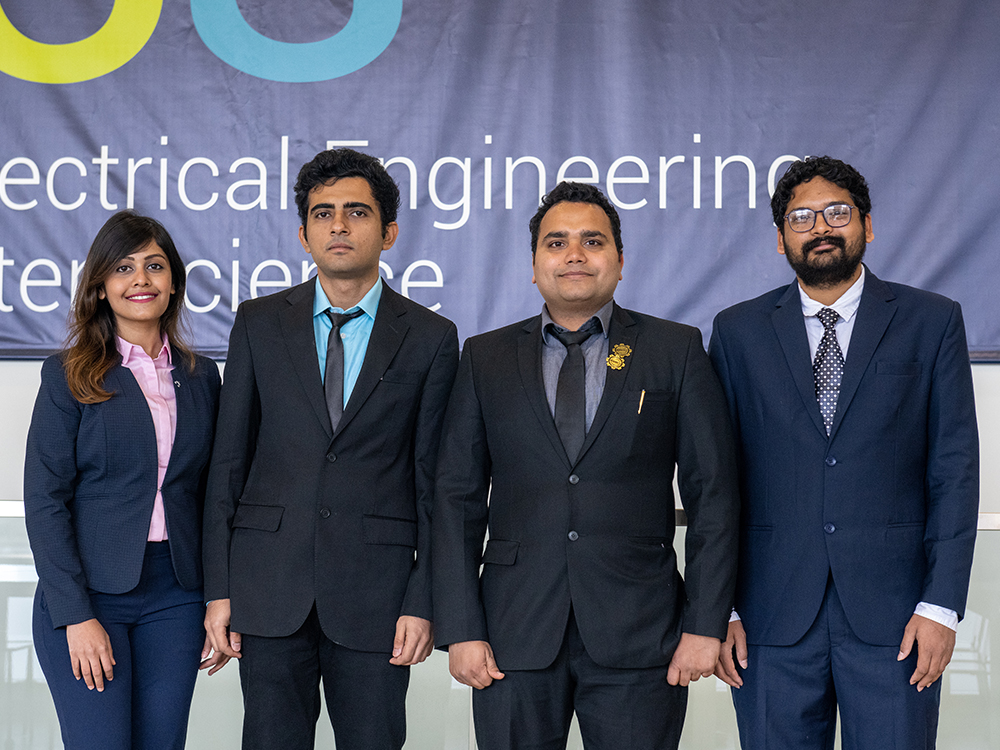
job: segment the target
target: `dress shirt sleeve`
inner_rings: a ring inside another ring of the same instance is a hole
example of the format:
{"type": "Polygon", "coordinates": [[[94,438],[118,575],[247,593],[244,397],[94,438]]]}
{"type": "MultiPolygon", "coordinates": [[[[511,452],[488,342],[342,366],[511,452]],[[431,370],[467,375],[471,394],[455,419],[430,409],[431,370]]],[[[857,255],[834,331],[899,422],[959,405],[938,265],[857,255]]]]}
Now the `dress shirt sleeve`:
{"type": "Polygon", "coordinates": [[[953,630],[957,630],[959,619],[955,611],[924,602],[921,602],[916,606],[914,614],[924,617],[947,627],[953,630]]]}

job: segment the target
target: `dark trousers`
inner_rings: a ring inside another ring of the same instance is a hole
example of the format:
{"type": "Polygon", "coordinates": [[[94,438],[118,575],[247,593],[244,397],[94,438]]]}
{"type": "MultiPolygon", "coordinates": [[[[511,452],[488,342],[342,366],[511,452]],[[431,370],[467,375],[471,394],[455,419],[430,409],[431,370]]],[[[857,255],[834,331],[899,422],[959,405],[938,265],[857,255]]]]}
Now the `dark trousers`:
{"type": "Polygon", "coordinates": [[[319,686],[321,680],[338,750],[400,750],[405,740],[405,701],[410,668],[389,664],[391,654],[362,652],[346,648],[325,637],[314,607],[303,626],[290,636],[274,638],[243,634],[239,668],[244,700],[243,750],[312,750],[315,742],[315,728],[320,712],[319,686]]]}
{"type": "Polygon", "coordinates": [[[203,626],[204,608],[201,589],[186,591],[179,586],[173,570],[168,542],[148,543],[139,584],[132,591],[122,594],[90,593],[90,599],[97,619],[109,635],[115,661],[112,681],[104,680],[105,691],[89,690],[83,680],[75,680],[70,662],[65,628],[54,629],[40,585],[36,591],[33,616],[34,645],[55,705],[66,750],[179,750],[184,747],[189,711],[205,635],[203,626]]]}
{"type": "Polygon", "coordinates": [[[732,690],[743,750],[833,750],[838,706],[840,711],[843,750],[929,750],[935,747],[941,680],[919,693],[908,681],[916,666],[916,648],[905,661],[897,662],[898,646],[874,646],[859,640],[851,630],[831,577],[818,618],[800,642],[788,647],[748,645],[748,669],[742,670],[743,688],[732,690]]]}
{"type": "Polygon", "coordinates": [[[483,750],[564,750],[573,713],[577,714],[584,746],[589,750],[675,750],[678,746],[687,704],[687,688],[672,686],[666,682],[667,666],[644,669],[618,669],[601,666],[588,657],[572,612],[563,644],[553,664],[542,670],[503,670],[506,676],[483,690],[473,690],[474,720],[478,747],[483,750]]]}

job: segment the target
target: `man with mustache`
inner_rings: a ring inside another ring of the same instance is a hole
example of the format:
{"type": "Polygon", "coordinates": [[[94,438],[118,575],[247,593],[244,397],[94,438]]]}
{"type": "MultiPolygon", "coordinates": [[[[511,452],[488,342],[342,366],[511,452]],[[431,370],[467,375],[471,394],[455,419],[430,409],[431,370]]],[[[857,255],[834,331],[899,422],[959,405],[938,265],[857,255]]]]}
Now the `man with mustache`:
{"type": "Polygon", "coordinates": [[[868,185],[854,167],[828,156],[793,163],[776,187],[772,201],[778,248],[796,273],[796,281],[717,315],[709,353],[726,393],[736,432],[743,507],[736,606],[715,674],[732,686],[743,750],[833,749],[839,708],[844,750],[934,748],[943,671],[950,660],[969,585],[978,510],[978,442],[971,372],[961,311],[957,302],[922,290],[882,281],[861,263],[867,244],[874,239],[868,185]]]}
{"type": "Polygon", "coordinates": [[[316,279],[240,306],[231,335],[205,508],[204,545],[206,628],[215,649],[239,659],[244,702],[243,750],[311,750],[320,709],[321,681],[338,750],[399,750],[405,740],[405,702],[410,665],[423,661],[432,650],[430,548],[432,488],[441,423],[457,364],[457,330],[453,323],[392,291],[379,276],[379,260],[397,239],[398,186],[376,158],[350,149],[323,151],[301,169],[294,190],[300,219],[299,240],[316,265],[316,279]]]}
{"type": "Polygon", "coordinates": [[[620,308],[612,299],[624,265],[618,212],[595,186],[564,182],[552,189],[530,222],[533,280],[545,302],[540,315],[467,340],[444,428],[434,507],[434,596],[436,643],[448,647],[452,676],[472,688],[477,745],[482,750],[564,748],[574,711],[587,750],[667,750],[678,746],[690,682],[713,673],[731,605],[738,506],[732,444],[725,403],[697,329],[620,308]],[[681,580],[674,551],[675,503],[672,482],[675,471],[687,516],[685,577],[681,580]]]}

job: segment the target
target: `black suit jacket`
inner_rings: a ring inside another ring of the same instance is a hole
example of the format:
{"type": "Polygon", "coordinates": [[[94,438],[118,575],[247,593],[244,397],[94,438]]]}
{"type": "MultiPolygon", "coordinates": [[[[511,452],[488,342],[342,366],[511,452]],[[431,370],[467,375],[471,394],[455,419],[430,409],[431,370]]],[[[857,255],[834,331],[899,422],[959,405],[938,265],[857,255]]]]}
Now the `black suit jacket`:
{"type": "MultiPolygon", "coordinates": [[[[108,373],[103,386],[115,395],[99,404],[82,404],[70,393],[59,354],[45,360],[27,439],[24,486],[25,520],[41,588],[54,625],[59,627],[93,618],[88,590],[113,594],[128,592],[139,582],[157,487],[158,461],[155,431],[148,404],[131,370],[119,364],[108,373]]],[[[221,382],[216,364],[199,356],[193,373],[175,353],[172,375],[176,385],[177,428],[162,491],[169,544],[175,574],[182,588],[193,589],[201,586],[201,522],[206,475],[221,382]]]]}
{"type": "Polygon", "coordinates": [[[614,307],[609,334],[609,348],[622,343],[632,349],[621,370],[609,368],[602,399],[577,462],[568,461],[546,400],[542,378],[540,316],[467,340],[446,419],[435,502],[434,539],[436,639],[439,646],[469,640],[490,641],[500,669],[538,669],[549,665],[559,651],[571,606],[589,655],[598,663],[616,668],[667,665],[682,631],[724,638],[732,599],[738,507],[732,439],[723,396],[696,329],[614,307]],[[688,517],[686,581],[679,576],[674,552],[675,506],[672,485],[675,468],[688,517]]]}
{"type": "Polygon", "coordinates": [[[331,433],[316,351],[312,318],[314,280],[288,290],[241,304],[232,330],[210,477],[205,522],[206,599],[231,598],[231,627],[238,632],[271,637],[291,634],[303,624],[314,603],[326,636],[354,650],[391,652],[397,617],[405,614],[431,619],[429,532],[433,483],[441,421],[457,365],[457,332],[454,324],[384,286],[364,362],[335,437],[331,433]]]}
{"type": "Polygon", "coordinates": [[[883,282],[868,270],[846,359],[836,416],[828,438],[816,400],[809,349],[797,282],[721,312],[716,319],[709,351],[729,401],[737,436],[743,504],[737,608],[751,643],[788,646],[798,641],[816,618],[831,572],[850,625],[860,639],[876,645],[896,645],[920,600],[963,613],[971,570],[979,494],[978,443],[972,379],[961,309],[956,302],[919,289],[883,282]]]}

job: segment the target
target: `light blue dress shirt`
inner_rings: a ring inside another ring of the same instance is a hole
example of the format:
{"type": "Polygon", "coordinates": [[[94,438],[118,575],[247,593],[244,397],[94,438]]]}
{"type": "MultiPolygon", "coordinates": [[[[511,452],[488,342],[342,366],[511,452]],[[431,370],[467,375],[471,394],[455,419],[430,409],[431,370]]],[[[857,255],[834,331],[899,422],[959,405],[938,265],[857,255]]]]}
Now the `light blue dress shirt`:
{"type": "Polygon", "coordinates": [[[342,313],[351,312],[360,308],[364,314],[345,323],[341,328],[341,337],[344,349],[344,404],[345,408],[361,371],[377,312],[382,292],[382,283],[380,278],[358,303],[347,311],[331,305],[317,277],[315,281],[315,290],[313,310],[313,325],[321,380],[325,379],[325,366],[330,332],[333,326],[325,311],[330,308],[333,312],[342,313]]]}

